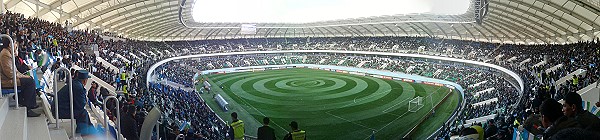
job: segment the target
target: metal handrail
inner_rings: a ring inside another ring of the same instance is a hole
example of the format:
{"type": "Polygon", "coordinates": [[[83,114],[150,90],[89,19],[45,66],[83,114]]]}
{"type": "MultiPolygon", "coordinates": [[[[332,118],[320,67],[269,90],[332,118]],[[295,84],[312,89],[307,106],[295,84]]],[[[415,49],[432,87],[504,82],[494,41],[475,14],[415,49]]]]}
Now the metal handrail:
{"type": "Polygon", "coordinates": [[[183,134],[179,134],[176,138],[176,140],[179,140],[181,138],[183,140],[185,140],[185,135],[183,134]]]}
{"type": "Polygon", "coordinates": [[[155,124],[156,130],[156,137],[159,138],[160,138],[160,132],[159,128],[160,130],[160,126],[162,123],[162,116],[160,117],[159,118],[157,122],[157,124],[155,124]]]}
{"type": "MultiPolygon", "coordinates": [[[[15,56],[14,47],[15,47],[14,44],[13,40],[9,35],[5,34],[1,34],[0,37],[1,38],[6,38],[8,39],[10,43],[10,47],[9,49],[12,56],[12,60],[13,80],[13,86],[15,95],[15,99],[16,103],[15,109],[19,109],[19,102],[17,85],[16,70],[15,56]]],[[[0,90],[0,94],[1,96],[1,92],[0,90]]],[[[1,83],[0,86],[1,88],[1,83]]]]}
{"type": "Polygon", "coordinates": [[[57,74],[62,71],[65,71],[67,76],[68,77],[66,77],[69,83],[69,84],[65,86],[69,86],[69,93],[70,103],[69,101],[70,107],[71,131],[74,137],[75,131],[75,125],[73,122],[74,118],[73,103],[73,93],[72,80],[73,80],[70,72],[67,68],[63,67],[60,67],[53,72],[54,77],[53,84],[53,92],[55,96],[54,98],[55,108],[55,115],[56,129],[59,129],[59,125],[58,120],[60,117],[59,118],[58,95],[58,89],[57,82],[58,78],[57,74]]]}
{"type": "Polygon", "coordinates": [[[105,132],[108,138],[109,134],[110,135],[108,127],[109,126],[108,123],[107,119],[108,117],[107,113],[107,109],[106,105],[108,100],[110,99],[114,99],[116,103],[116,107],[117,111],[116,110],[117,120],[117,131],[116,136],[117,134],[117,140],[121,139],[120,138],[119,134],[121,131],[120,122],[121,118],[120,113],[120,104],[118,99],[114,96],[108,96],[103,100],[103,104],[104,120],[104,126],[105,132]]]}

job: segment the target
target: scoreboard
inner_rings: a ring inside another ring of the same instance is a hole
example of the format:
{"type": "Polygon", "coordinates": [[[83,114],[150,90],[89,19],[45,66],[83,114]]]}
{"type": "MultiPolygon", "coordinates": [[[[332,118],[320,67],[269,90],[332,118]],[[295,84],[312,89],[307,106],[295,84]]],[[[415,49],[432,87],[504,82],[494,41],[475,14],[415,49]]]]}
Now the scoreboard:
{"type": "Polygon", "coordinates": [[[256,29],[256,24],[242,24],[241,27],[241,34],[249,34],[253,35],[256,34],[257,28],[256,29]]]}

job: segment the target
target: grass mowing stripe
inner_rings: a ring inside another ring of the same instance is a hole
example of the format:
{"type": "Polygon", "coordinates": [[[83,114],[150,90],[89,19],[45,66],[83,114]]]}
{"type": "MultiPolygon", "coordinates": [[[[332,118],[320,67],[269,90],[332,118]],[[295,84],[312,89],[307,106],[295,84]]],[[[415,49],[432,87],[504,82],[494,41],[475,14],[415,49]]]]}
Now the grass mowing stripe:
{"type": "MultiPolygon", "coordinates": [[[[410,112],[408,111],[405,112],[401,115],[399,116],[395,119],[387,124],[383,127],[379,129],[376,131],[374,132],[376,133],[382,130],[394,122],[400,118],[401,118],[408,113],[410,112]]],[[[427,96],[427,97],[432,95],[436,93],[432,93],[427,96]]],[[[438,90],[442,88],[441,86],[437,88],[439,89],[438,90]]],[[[368,137],[366,138],[364,139],[366,139],[370,138],[368,137]]]]}
{"type": "MultiPolygon", "coordinates": [[[[237,98],[238,97],[238,99],[245,103],[245,105],[250,107],[258,112],[263,116],[268,116],[266,115],[259,110],[255,108],[252,104],[250,104],[247,102],[242,98],[236,95],[234,92],[233,96],[234,94],[237,98]]],[[[273,122],[274,125],[278,127],[287,132],[290,132],[288,131],[284,128],[279,125],[275,122],[273,122]]],[[[260,122],[257,118],[256,120],[260,122]]],[[[228,91],[231,92],[233,91],[228,91]]],[[[250,114],[249,112],[248,114],[250,114]]]]}
{"type": "MultiPolygon", "coordinates": [[[[431,91],[447,91],[446,87],[433,86],[381,79],[372,77],[352,75],[320,70],[304,69],[298,68],[296,69],[274,70],[229,74],[217,77],[219,81],[212,82],[221,82],[226,89],[226,98],[233,102],[239,102],[239,108],[250,111],[247,116],[252,117],[256,120],[262,119],[263,115],[271,117],[272,122],[287,124],[290,120],[295,120],[300,123],[300,128],[307,131],[308,139],[352,139],[368,137],[374,129],[381,128],[376,134],[378,139],[395,139],[416,124],[410,123],[424,115],[431,98],[434,102],[438,102],[442,93],[431,91]],[[320,84],[328,78],[341,79],[347,82],[355,81],[356,83],[349,87],[317,93],[313,92],[328,86],[312,86],[320,84]],[[415,113],[407,113],[408,109],[405,103],[415,96],[430,96],[425,102],[426,107],[415,113]],[[274,96],[271,94],[280,94],[284,92],[293,96],[274,96]],[[288,86],[289,90],[281,90],[283,86],[288,86]],[[286,78],[277,78],[287,76],[291,79],[286,81],[286,78]],[[294,81],[296,85],[289,85],[294,81]],[[254,88],[266,88],[259,90],[254,88]]],[[[281,139],[285,131],[276,128],[276,133],[281,139]]],[[[251,121],[247,123],[259,123],[252,126],[260,126],[260,121],[251,121]]]]}

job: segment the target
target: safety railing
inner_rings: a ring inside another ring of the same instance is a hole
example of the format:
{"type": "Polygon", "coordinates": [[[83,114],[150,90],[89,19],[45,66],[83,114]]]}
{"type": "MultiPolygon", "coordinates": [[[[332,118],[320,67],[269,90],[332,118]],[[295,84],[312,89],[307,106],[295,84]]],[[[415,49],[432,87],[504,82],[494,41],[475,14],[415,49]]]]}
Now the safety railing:
{"type": "MultiPolygon", "coordinates": [[[[13,83],[14,93],[16,105],[15,104],[15,109],[19,109],[19,101],[17,85],[16,71],[15,54],[14,54],[15,52],[13,51],[15,47],[14,44],[13,39],[9,36],[5,34],[1,34],[0,37],[1,38],[6,38],[8,39],[10,43],[9,46],[10,46],[9,50],[11,50],[12,59],[13,83]]],[[[0,95],[2,95],[1,91],[0,90],[0,95]]],[[[0,88],[2,87],[0,83],[0,88]]]]}
{"type": "Polygon", "coordinates": [[[159,118],[155,126],[156,132],[156,138],[160,138],[160,131],[159,128],[160,130],[160,125],[162,125],[162,117],[159,117],[159,118]]]}
{"type": "Polygon", "coordinates": [[[120,113],[120,109],[119,100],[114,96],[107,96],[103,101],[104,123],[104,127],[107,138],[108,138],[110,134],[109,131],[109,126],[107,118],[108,118],[107,111],[107,101],[110,99],[114,99],[114,101],[116,102],[116,106],[117,124],[117,131],[116,136],[117,134],[117,140],[120,140],[120,136],[119,134],[121,131],[120,123],[121,118],[120,113]]]}
{"type": "Polygon", "coordinates": [[[74,136],[75,132],[75,125],[73,121],[74,120],[73,101],[73,94],[72,81],[72,77],[70,72],[67,68],[63,67],[61,67],[54,71],[53,76],[54,74],[53,87],[53,92],[55,96],[54,98],[55,108],[55,115],[56,129],[59,129],[60,127],[58,119],[60,119],[59,114],[58,104],[59,102],[58,88],[57,81],[60,77],[58,76],[59,72],[64,71],[66,74],[66,78],[69,82],[69,84],[64,86],[69,86],[69,97],[70,101],[69,102],[70,106],[70,110],[71,128],[72,136],[74,136]]]}
{"type": "MultiPolygon", "coordinates": [[[[158,122],[160,121],[161,111],[157,108],[160,108],[158,106],[154,106],[148,113],[144,120],[144,121],[140,130],[140,139],[142,140],[151,139],[153,135],[153,129],[156,128],[160,127],[159,126],[158,122]]],[[[160,136],[158,135],[160,131],[157,129],[157,138],[160,138],[160,136]]]]}

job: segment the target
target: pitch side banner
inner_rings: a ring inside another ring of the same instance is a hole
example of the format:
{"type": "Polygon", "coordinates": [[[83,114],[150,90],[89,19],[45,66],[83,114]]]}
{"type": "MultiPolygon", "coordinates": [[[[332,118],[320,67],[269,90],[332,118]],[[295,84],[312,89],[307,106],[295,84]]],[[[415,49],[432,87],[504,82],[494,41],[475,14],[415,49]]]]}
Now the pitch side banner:
{"type": "Polygon", "coordinates": [[[237,69],[236,72],[249,72],[253,70],[250,69],[237,69]]]}
{"type": "Polygon", "coordinates": [[[365,74],[364,73],[356,72],[349,72],[349,74],[360,75],[361,76],[365,76],[365,74]]]}
{"type": "Polygon", "coordinates": [[[416,82],[414,80],[410,79],[404,79],[401,81],[408,82],[416,82]]]}
{"type": "Polygon", "coordinates": [[[385,76],[377,75],[371,75],[372,77],[379,78],[383,78],[385,76]]]}

